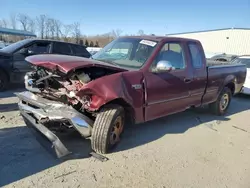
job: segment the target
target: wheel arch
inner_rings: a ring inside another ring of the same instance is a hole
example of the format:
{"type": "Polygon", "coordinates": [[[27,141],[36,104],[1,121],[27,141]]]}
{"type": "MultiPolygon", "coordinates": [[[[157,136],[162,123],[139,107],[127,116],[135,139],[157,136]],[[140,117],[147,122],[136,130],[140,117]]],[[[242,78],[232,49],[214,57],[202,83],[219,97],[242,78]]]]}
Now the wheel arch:
{"type": "Polygon", "coordinates": [[[112,100],[100,107],[100,109],[107,106],[107,105],[111,105],[114,104],[119,105],[123,107],[125,112],[125,119],[130,121],[128,122],[130,123],[134,123],[135,121],[135,111],[133,107],[127,102],[122,98],[117,98],[113,100],[112,100]]]}
{"type": "Polygon", "coordinates": [[[225,87],[229,88],[231,91],[233,96],[235,92],[235,83],[234,82],[230,82],[226,84],[225,87]]]}
{"type": "Polygon", "coordinates": [[[223,84],[222,82],[221,89],[220,87],[218,94],[216,95],[219,95],[224,88],[227,87],[231,90],[233,96],[235,93],[236,85],[237,81],[235,75],[231,74],[229,75],[225,78],[223,84]]]}

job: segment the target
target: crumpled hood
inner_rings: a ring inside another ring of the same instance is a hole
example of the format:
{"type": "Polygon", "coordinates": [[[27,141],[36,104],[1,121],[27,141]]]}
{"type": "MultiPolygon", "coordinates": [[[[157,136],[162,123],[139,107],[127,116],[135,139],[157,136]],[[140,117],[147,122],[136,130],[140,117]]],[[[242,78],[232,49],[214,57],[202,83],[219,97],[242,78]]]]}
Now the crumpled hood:
{"type": "Polygon", "coordinates": [[[69,72],[73,70],[86,67],[90,67],[94,66],[107,68],[115,70],[124,71],[126,71],[126,69],[107,63],[86,58],[74,56],[62,55],[48,54],[45,54],[41,55],[36,55],[30,56],[24,59],[34,65],[42,67],[53,70],[57,69],[58,70],[67,74],[69,72]]]}

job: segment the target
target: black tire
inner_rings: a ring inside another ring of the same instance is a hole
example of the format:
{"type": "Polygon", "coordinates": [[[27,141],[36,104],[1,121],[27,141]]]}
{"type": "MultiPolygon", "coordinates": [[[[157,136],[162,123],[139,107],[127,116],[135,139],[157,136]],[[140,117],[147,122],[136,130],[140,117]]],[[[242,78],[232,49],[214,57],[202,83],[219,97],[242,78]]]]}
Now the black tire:
{"type": "Polygon", "coordinates": [[[0,70],[0,92],[4,91],[7,87],[9,83],[8,77],[4,71],[0,70]]]}
{"type": "Polygon", "coordinates": [[[105,154],[109,152],[118,142],[124,127],[124,120],[125,116],[124,109],[122,106],[116,105],[110,105],[108,106],[103,108],[98,114],[94,123],[93,129],[92,130],[91,145],[93,150],[98,153],[105,154]],[[119,137],[115,137],[118,139],[116,143],[111,143],[112,139],[113,138],[114,138],[116,134],[114,133],[116,129],[118,119],[120,123],[120,119],[121,121],[120,127],[121,125],[121,130],[119,130],[119,137]]]}
{"type": "Polygon", "coordinates": [[[230,89],[227,87],[225,87],[221,92],[217,100],[217,101],[214,102],[209,105],[210,109],[215,115],[219,115],[220,116],[225,114],[227,110],[230,105],[232,97],[232,93],[230,89]],[[225,98],[227,98],[228,101],[223,105],[222,106],[222,102],[224,96],[224,101],[226,100],[225,98]]]}

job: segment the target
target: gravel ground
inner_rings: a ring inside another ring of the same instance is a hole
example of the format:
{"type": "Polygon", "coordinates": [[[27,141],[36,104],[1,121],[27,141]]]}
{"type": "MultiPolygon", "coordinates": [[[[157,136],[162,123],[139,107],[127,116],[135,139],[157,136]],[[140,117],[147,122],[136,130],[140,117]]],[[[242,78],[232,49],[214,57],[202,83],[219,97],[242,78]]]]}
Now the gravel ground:
{"type": "Polygon", "coordinates": [[[234,98],[228,113],[226,117],[217,117],[208,113],[206,109],[184,112],[154,121],[127,128],[124,133],[124,137],[120,144],[112,154],[105,155],[110,159],[104,163],[89,156],[90,148],[90,142],[76,136],[70,141],[74,155],[70,158],[66,160],[61,160],[53,158],[48,152],[44,150],[29,131],[18,112],[16,103],[17,99],[14,94],[15,91],[0,93],[0,187],[78,187],[120,187],[150,187],[165,188],[170,187],[177,188],[181,187],[204,188],[218,188],[222,187],[243,188],[250,188],[250,122],[248,118],[250,115],[250,97],[242,96],[234,98]]]}

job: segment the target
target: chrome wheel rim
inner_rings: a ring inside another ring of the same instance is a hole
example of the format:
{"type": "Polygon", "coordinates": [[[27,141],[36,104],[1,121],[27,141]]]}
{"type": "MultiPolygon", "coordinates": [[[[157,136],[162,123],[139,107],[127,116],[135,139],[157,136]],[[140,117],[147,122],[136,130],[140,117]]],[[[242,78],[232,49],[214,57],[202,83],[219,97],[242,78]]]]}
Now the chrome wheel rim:
{"type": "Polygon", "coordinates": [[[225,94],[221,97],[220,104],[220,106],[221,110],[225,110],[227,108],[229,101],[229,96],[227,93],[225,94]]]}

